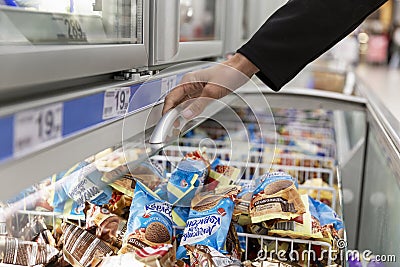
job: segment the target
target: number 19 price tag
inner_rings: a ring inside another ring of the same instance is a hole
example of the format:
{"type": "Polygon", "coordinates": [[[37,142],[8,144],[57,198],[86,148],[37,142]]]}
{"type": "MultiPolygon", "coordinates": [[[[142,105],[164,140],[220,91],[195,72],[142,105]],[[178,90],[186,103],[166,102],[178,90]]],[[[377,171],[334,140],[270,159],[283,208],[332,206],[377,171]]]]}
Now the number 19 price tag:
{"type": "Polygon", "coordinates": [[[19,112],[14,117],[14,155],[21,155],[50,144],[62,139],[63,113],[63,103],[57,103],[55,104],[49,105],[42,107],[19,112]]]}
{"type": "Polygon", "coordinates": [[[130,87],[124,87],[120,88],[116,88],[107,90],[106,91],[104,95],[103,116],[103,119],[108,119],[113,117],[120,116],[124,115],[127,110],[129,105],[130,93],[130,87]]]}

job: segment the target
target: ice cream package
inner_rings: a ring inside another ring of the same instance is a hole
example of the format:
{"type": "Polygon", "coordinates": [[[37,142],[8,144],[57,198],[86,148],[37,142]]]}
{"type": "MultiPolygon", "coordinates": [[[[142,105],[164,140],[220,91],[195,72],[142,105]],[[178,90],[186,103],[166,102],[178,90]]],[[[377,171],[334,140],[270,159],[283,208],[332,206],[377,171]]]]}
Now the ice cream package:
{"type": "Polygon", "coordinates": [[[141,182],[137,182],[134,193],[134,198],[131,205],[126,234],[125,234],[123,246],[119,252],[121,254],[147,247],[156,246],[162,244],[170,244],[173,236],[172,210],[172,206],[167,202],[161,199],[141,182]]]}
{"type": "Polygon", "coordinates": [[[186,248],[190,256],[190,267],[204,266],[213,267],[241,267],[242,265],[240,261],[234,258],[224,255],[215,249],[211,247],[203,245],[185,245],[185,249],[186,248]]]}
{"type": "Polygon", "coordinates": [[[240,169],[230,166],[219,164],[218,164],[213,171],[211,169],[206,180],[206,190],[210,190],[214,189],[219,186],[225,186],[233,184],[239,180],[241,174],[240,169]]]}
{"type": "Polygon", "coordinates": [[[129,216],[129,212],[132,201],[132,197],[126,195],[117,190],[113,190],[112,196],[108,203],[103,205],[103,207],[109,210],[110,212],[127,220],[129,216]]]}
{"type": "Polygon", "coordinates": [[[177,253],[177,258],[186,258],[186,251],[183,246],[196,244],[209,246],[219,251],[223,250],[225,243],[226,237],[228,233],[233,212],[234,205],[234,201],[241,188],[237,186],[228,186],[214,191],[202,192],[198,193],[192,201],[188,220],[187,221],[177,253]]]}
{"type": "Polygon", "coordinates": [[[150,159],[143,162],[137,167],[131,170],[130,175],[133,178],[138,181],[139,181],[144,184],[150,189],[154,191],[156,190],[159,185],[165,182],[166,182],[166,171],[163,167],[162,165],[155,161],[150,159]]]}
{"type": "Polygon", "coordinates": [[[317,218],[321,225],[323,229],[330,234],[331,234],[333,239],[343,238],[344,233],[344,225],[342,220],[336,212],[329,206],[322,202],[309,197],[310,209],[312,216],[318,216],[317,218]]]}
{"type": "Polygon", "coordinates": [[[241,191],[238,195],[236,204],[234,208],[233,220],[237,223],[241,225],[246,225],[251,224],[251,219],[249,214],[250,208],[250,204],[252,199],[253,193],[256,187],[255,183],[244,183],[244,181],[243,181],[238,184],[241,186],[241,191]]]}
{"type": "Polygon", "coordinates": [[[226,238],[224,251],[225,249],[226,253],[226,254],[235,259],[241,260],[242,251],[238,234],[236,230],[237,229],[233,222],[231,222],[228,233],[226,238]]]}
{"type": "Polygon", "coordinates": [[[109,245],[87,231],[75,225],[68,223],[64,223],[62,226],[63,234],[62,238],[63,242],[63,251],[64,257],[72,266],[77,267],[84,267],[91,266],[92,262],[97,260],[105,256],[113,255],[115,250],[109,245]]]}
{"type": "Polygon", "coordinates": [[[172,266],[174,266],[176,261],[176,241],[172,244],[165,244],[139,249],[134,252],[135,258],[140,262],[145,263],[146,267],[172,266]]]}
{"type": "Polygon", "coordinates": [[[257,223],[273,219],[279,219],[290,220],[306,212],[306,210],[297,189],[298,185],[296,180],[288,174],[283,172],[273,172],[267,174],[261,179],[262,181],[260,185],[254,191],[250,205],[250,214],[252,223],[257,223]]]}
{"type": "Polygon", "coordinates": [[[291,220],[275,220],[271,226],[269,226],[269,234],[292,237],[290,238],[309,239],[311,238],[332,243],[333,239],[342,237],[343,227],[342,221],[336,213],[327,205],[306,195],[301,195],[302,200],[306,208],[306,213],[303,214],[291,220]]]}
{"type": "Polygon", "coordinates": [[[267,223],[263,222],[263,227],[269,229],[268,233],[272,235],[277,235],[294,238],[302,239],[319,238],[323,237],[319,227],[315,226],[319,225],[318,216],[315,212],[311,212],[310,207],[309,199],[308,195],[305,194],[300,196],[306,209],[306,212],[290,220],[282,220],[278,219],[267,223]]]}
{"type": "Polygon", "coordinates": [[[47,244],[40,243],[29,241],[20,240],[16,238],[8,237],[0,237],[0,261],[5,264],[28,266],[40,265],[41,264],[45,265],[52,261],[56,259],[59,252],[57,249],[47,244]]]}
{"type": "Polygon", "coordinates": [[[90,203],[89,208],[86,212],[86,229],[89,230],[94,229],[97,237],[106,242],[118,248],[121,248],[123,239],[127,228],[127,221],[120,217],[112,213],[105,208],[91,204],[90,203]]]}
{"type": "Polygon", "coordinates": [[[193,198],[198,190],[204,183],[204,181],[208,174],[210,165],[205,153],[198,151],[194,151],[196,152],[189,153],[178,163],[176,169],[172,173],[167,185],[168,199],[171,204],[176,205],[190,207],[190,202],[193,198]]]}
{"type": "Polygon", "coordinates": [[[111,198],[112,194],[112,188],[105,183],[101,180],[102,173],[97,170],[95,165],[91,164],[85,163],[85,166],[74,171],[68,175],[68,179],[63,178],[56,183],[56,189],[57,193],[60,197],[60,200],[64,198],[65,194],[70,198],[76,202],[78,212],[84,209],[86,201],[96,205],[100,205],[107,204],[111,198]]]}

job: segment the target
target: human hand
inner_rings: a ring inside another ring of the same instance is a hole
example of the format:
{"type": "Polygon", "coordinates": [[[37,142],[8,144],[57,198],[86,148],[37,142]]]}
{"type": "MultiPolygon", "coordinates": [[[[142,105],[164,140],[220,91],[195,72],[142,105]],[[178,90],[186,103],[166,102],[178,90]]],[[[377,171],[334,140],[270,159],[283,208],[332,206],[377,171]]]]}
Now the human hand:
{"type": "Polygon", "coordinates": [[[242,55],[237,53],[228,60],[220,64],[217,64],[211,67],[186,74],[182,79],[179,85],[175,88],[166,96],[163,109],[163,115],[171,109],[185,102],[185,107],[182,112],[182,116],[187,119],[192,119],[201,113],[210,101],[224,97],[247,82],[252,75],[258,72],[258,68],[250,62],[247,58],[242,55]]]}

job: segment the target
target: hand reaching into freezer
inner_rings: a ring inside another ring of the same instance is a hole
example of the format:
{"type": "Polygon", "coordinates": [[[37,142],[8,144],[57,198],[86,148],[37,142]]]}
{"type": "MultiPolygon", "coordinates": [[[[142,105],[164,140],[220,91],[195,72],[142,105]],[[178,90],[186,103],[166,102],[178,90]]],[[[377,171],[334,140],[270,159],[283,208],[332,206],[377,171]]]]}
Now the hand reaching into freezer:
{"type": "Polygon", "coordinates": [[[183,117],[190,119],[195,117],[201,113],[210,101],[224,97],[247,82],[252,75],[259,71],[257,67],[250,62],[246,57],[238,53],[223,63],[212,65],[214,66],[186,74],[182,79],[179,85],[175,88],[166,96],[163,109],[163,115],[171,109],[181,104],[185,105],[182,113],[183,117]]]}

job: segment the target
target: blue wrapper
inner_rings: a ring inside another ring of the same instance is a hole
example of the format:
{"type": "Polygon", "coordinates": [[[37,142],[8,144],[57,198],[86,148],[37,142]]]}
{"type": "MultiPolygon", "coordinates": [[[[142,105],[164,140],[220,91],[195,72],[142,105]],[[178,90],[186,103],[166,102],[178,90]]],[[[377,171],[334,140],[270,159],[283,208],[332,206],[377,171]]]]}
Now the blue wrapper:
{"type": "Polygon", "coordinates": [[[173,173],[172,173],[167,186],[168,195],[168,199],[171,204],[176,205],[190,207],[190,203],[195,195],[198,188],[204,184],[204,180],[208,173],[207,166],[204,161],[187,158],[179,162],[177,167],[173,173]]]}
{"type": "Polygon", "coordinates": [[[336,231],[338,231],[344,228],[343,222],[341,219],[334,210],[327,205],[326,204],[314,199],[309,196],[310,210],[311,215],[318,219],[322,227],[331,223],[334,227],[336,231]]]}
{"type": "Polygon", "coordinates": [[[134,197],[130,209],[130,213],[127,225],[127,230],[124,239],[124,244],[121,253],[125,253],[136,249],[168,243],[171,243],[173,231],[172,226],[172,219],[171,215],[172,211],[172,206],[167,202],[162,200],[146,186],[139,182],[138,181],[135,188],[134,197]]]}
{"type": "Polygon", "coordinates": [[[205,192],[198,194],[192,202],[192,206],[177,253],[177,258],[186,258],[186,251],[183,245],[194,245],[196,244],[209,246],[219,251],[222,251],[230,225],[234,207],[234,202],[232,199],[236,198],[239,188],[236,186],[230,186],[216,192],[205,192]],[[208,203],[204,205],[211,207],[205,209],[204,208],[199,209],[199,203],[208,203]]]}
{"type": "Polygon", "coordinates": [[[52,181],[55,185],[54,195],[53,200],[51,204],[54,208],[54,211],[69,215],[75,215],[84,216],[83,210],[79,210],[79,205],[75,202],[70,199],[67,193],[62,186],[58,186],[58,182],[66,176],[78,170],[83,168],[85,166],[89,164],[85,162],[80,163],[75,165],[68,170],[57,174],[52,176],[52,181]]]}
{"type": "Polygon", "coordinates": [[[103,173],[99,172],[93,164],[89,164],[73,172],[65,180],[65,175],[59,182],[62,188],[56,185],[57,191],[61,199],[65,198],[64,197],[64,192],[73,200],[76,202],[78,207],[77,210],[80,211],[84,209],[85,202],[89,202],[96,205],[100,206],[108,203],[112,196],[112,188],[105,183],[101,179],[103,173]],[[65,190],[63,192],[57,190],[65,190]]]}
{"type": "Polygon", "coordinates": [[[176,206],[172,208],[172,217],[174,225],[181,227],[182,227],[186,226],[186,222],[189,216],[190,208],[191,207],[186,207],[176,206]]]}

